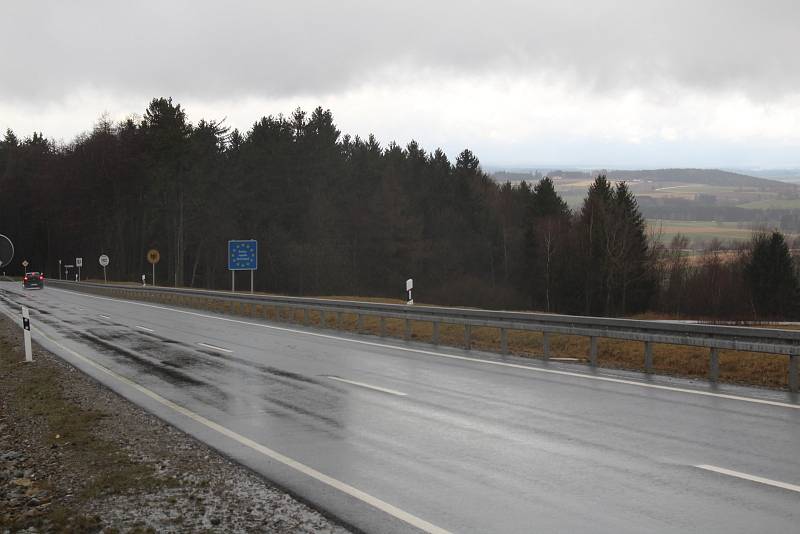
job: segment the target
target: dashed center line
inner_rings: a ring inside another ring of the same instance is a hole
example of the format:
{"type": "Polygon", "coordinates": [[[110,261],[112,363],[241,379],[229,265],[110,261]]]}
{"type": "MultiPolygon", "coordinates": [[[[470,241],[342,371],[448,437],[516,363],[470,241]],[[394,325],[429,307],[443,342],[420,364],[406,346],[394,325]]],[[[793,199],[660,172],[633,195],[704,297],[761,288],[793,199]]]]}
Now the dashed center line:
{"type": "Polygon", "coordinates": [[[753,475],[706,464],[698,465],[694,467],[701,469],[733,477],[742,479],[767,485],[800,493],[800,486],[770,479],[753,475]]]}
{"type": "Polygon", "coordinates": [[[135,325],[134,328],[148,332],[154,332],[154,330],[149,328],[138,325],[135,325]]]}
{"type": "Polygon", "coordinates": [[[201,342],[198,342],[198,345],[217,351],[223,352],[226,353],[233,353],[233,350],[231,350],[219,347],[201,342]]]}
{"type": "Polygon", "coordinates": [[[389,389],[371,385],[360,382],[354,381],[349,380],[334,376],[327,376],[329,379],[365,388],[370,389],[381,392],[398,396],[407,396],[407,394],[399,391],[389,389]]]}
{"type": "Polygon", "coordinates": [[[111,317],[106,315],[99,314],[98,316],[105,319],[111,319],[111,317]]]}

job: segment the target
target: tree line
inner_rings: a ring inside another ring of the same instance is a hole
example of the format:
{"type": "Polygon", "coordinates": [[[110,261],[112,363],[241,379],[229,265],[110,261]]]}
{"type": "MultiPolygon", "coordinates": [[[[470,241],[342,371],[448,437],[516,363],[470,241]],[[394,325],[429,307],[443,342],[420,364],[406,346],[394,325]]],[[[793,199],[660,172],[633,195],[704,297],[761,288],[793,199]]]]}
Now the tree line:
{"type": "MultiPolygon", "coordinates": [[[[109,277],[118,280],[136,280],[150,269],[144,254],[152,247],[162,252],[156,282],[176,286],[223,288],[231,284],[226,259],[228,239],[258,239],[260,268],[255,274],[258,290],[299,295],[403,296],[405,278],[413,277],[419,301],[453,305],[527,309],[593,315],[629,315],[654,309],[690,314],[677,294],[689,286],[691,267],[649,236],[636,200],[624,182],[613,184],[602,175],[594,180],[580,209],[572,213],[547,177],[534,184],[498,184],[482,170],[477,156],[465,148],[452,163],[441,149],[428,152],[413,140],[403,147],[393,142],[384,147],[371,135],[364,139],[341,134],[327,109],[263,117],[244,133],[209,119],[191,125],[182,106],[167,98],[155,98],[141,116],[114,123],[104,118],[90,131],[65,144],[55,144],[38,132],[21,140],[9,129],[0,143],[0,232],[12,238],[18,251],[10,273],[21,273],[20,259],[29,259],[32,268],[55,276],[59,259],[85,258],[85,275],[102,276],[96,260],[100,254],[110,255],[109,277]]],[[[762,271],[755,270],[740,279],[752,305],[748,283],[762,271]]]]}

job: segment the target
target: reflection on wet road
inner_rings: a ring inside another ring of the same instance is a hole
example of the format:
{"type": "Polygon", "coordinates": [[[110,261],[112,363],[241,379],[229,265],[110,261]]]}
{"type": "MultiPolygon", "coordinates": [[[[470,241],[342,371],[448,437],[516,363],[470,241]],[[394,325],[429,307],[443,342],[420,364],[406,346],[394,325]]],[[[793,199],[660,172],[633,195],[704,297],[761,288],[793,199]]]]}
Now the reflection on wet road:
{"type": "MultiPolygon", "coordinates": [[[[324,337],[289,331],[255,320],[230,321],[215,315],[89,296],[53,288],[25,293],[14,284],[0,283],[0,305],[8,311],[26,304],[40,332],[120,375],[206,419],[436,526],[455,532],[589,531],[593,532],[792,531],[800,519],[796,492],[758,482],[758,478],[800,485],[800,457],[795,453],[800,434],[800,410],[594,380],[583,377],[549,374],[467,360],[454,360],[392,347],[390,343],[363,344],[334,334],[324,337]],[[723,475],[726,469],[751,475],[750,479],[723,475]],[[697,467],[720,466],[716,471],[697,467]]],[[[314,481],[205,428],[196,430],[187,423],[186,429],[314,503],[368,531],[413,531],[411,523],[391,518],[360,501],[314,481]]],[[[699,387],[686,381],[680,387],[699,387]]],[[[447,354],[467,355],[454,349],[447,354]]]]}

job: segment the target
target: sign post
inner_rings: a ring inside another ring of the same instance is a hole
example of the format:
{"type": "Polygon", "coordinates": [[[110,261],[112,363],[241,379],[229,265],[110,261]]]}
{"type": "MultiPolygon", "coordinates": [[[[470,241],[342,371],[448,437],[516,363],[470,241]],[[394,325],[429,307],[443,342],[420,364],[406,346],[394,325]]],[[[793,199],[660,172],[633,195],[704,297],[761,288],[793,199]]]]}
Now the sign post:
{"type": "Polygon", "coordinates": [[[107,283],[106,267],[109,265],[110,260],[108,256],[104,254],[99,257],[99,264],[103,267],[104,277],[104,283],[107,283]]]}
{"type": "Polygon", "coordinates": [[[29,264],[30,263],[26,260],[23,260],[21,263],[24,269],[27,271],[27,267],[29,264]]]}
{"type": "Polygon", "coordinates": [[[228,268],[231,272],[232,278],[231,292],[235,292],[235,271],[240,270],[249,270],[251,283],[250,292],[254,293],[254,271],[257,270],[258,245],[256,240],[253,239],[249,240],[228,240],[228,268]]]}
{"type": "Polygon", "coordinates": [[[147,254],[147,258],[148,262],[152,264],[152,285],[154,286],[156,285],[155,280],[155,266],[160,260],[160,254],[158,250],[154,249],[150,249],[147,254]]]}
{"type": "Polygon", "coordinates": [[[26,362],[32,362],[32,349],[31,344],[30,321],[29,311],[27,307],[23,306],[22,308],[23,328],[24,339],[25,359],[26,362]]]}
{"type": "Polygon", "coordinates": [[[414,303],[412,296],[413,283],[413,279],[409,278],[406,282],[407,300],[407,304],[409,305],[413,305],[414,303]]]}
{"type": "Polygon", "coordinates": [[[62,273],[61,269],[62,265],[62,261],[60,258],[58,261],[59,266],[58,270],[59,280],[63,279],[62,278],[62,273]]]}
{"type": "Polygon", "coordinates": [[[14,255],[14,246],[11,240],[7,236],[0,234],[0,268],[4,267],[10,264],[13,259],[14,255]]]}
{"type": "Polygon", "coordinates": [[[80,280],[81,278],[81,273],[80,275],[83,261],[82,263],[82,258],[76,258],[75,261],[75,265],[78,269],[76,281],[80,280]]]}

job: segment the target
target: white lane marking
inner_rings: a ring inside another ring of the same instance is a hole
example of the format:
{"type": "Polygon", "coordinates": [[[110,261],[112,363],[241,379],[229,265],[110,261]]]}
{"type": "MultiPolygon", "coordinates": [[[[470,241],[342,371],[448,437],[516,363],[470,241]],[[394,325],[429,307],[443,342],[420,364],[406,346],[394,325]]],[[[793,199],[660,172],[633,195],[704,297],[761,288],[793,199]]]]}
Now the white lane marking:
{"type": "Polygon", "coordinates": [[[198,345],[214,350],[227,353],[233,353],[233,350],[231,350],[219,347],[201,342],[198,342],[198,345]]]}
{"type": "Polygon", "coordinates": [[[360,382],[345,379],[335,376],[327,376],[329,379],[353,385],[374,390],[381,392],[390,394],[398,396],[406,396],[408,394],[394,390],[371,385],[360,382]]]}
{"type": "Polygon", "coordinates": [[[105,319],[110,319],[112,318],[106,315],[99,314],[98,316],[105,319]]]}
{"type": "Polygon", "coordinates": [[[361,501],[420,530],[433,534],[450,534],[450,532],[412,514],[354,487],[256,442],[159,395],[154,392],[59,343],[45,334],[37,328],[34,333],[43,337],[58,347],[87,364],[136,390],[166,407],[239,443],[258,452],[267,457],[289,467],[361,501]]]}
{"type": "Polygon", "coordinates": [[[694,467],[701,469],[721,474],[759,483],[776,487],[800,493],[800,486],[744,473],[723,468],[711,465],[701,464],[694,467]]]}
{"type": "Polygon", "coordinates": [[[137,325],[135,325],[134,328],[148,332],[154,332],[154,330],[143,326],[137,325]]]}
{"type": "Polygon", "coordinates": [[[629,385],[646,388],[710,397],[795,409],[800,409],[800,404],[796,404],[734,395],[640,382],[632,380],[592,375],[575,372],[539,368],[518,364],[442,353],[426,350],[386,344],[282,327],[245,321],[219,316],[215,316],[173,308],[148,304],[122,299],[116,299],[85,294],[74,291],[57,289],[54,290],[84,297],[125,303],[210,319],[246,325],[328,339],[344,341],[362,345],[378,347],[457,360],[475,362],[488,365],[519,369],[535,372],[574,377],[591,380],[629,385]]]}

